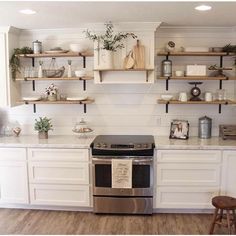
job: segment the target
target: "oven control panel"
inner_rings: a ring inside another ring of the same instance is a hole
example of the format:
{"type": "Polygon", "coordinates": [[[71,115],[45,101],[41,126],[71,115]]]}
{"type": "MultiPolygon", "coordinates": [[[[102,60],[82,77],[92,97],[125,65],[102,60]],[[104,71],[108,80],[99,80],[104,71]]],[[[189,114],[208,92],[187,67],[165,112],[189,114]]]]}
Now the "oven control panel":
{"type": "Polygon", "coordinates": [[[123,149],[127,150],[128,148],[128,150],[137,149],[151,149],[152,147],[152,145],[147,143],[128,144],[112,144],[104,143],[100,142],[102,143],[96,143],[94,144],[94,148],[99,149],[106,149],[121,150],[123,149]]]}

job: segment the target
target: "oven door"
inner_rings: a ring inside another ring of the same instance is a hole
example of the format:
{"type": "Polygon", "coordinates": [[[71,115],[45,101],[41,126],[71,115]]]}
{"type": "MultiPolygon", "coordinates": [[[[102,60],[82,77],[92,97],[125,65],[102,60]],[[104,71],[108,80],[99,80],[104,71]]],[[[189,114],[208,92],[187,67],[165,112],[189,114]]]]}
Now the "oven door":
{"type": "Polygon", "coordinates": [[[110,158],[104,157],[105,158],[99,157],[100,158],[92,157],[93,189],[93,195],[96,196],[153,196],[153,157],[127,157],[127,159],[132,159],[132,188],[128,189],[124,188],[112,188],[112,159],[121,157],[114,157],[110,158]]]}

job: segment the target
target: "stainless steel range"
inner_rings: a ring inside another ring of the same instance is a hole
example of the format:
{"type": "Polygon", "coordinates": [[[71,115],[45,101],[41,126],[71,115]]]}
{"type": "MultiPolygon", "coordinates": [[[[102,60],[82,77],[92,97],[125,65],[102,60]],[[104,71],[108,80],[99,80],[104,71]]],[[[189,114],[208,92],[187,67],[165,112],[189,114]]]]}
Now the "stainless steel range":
{"type": "Polygon", "coordinates": [[[153,204],[153,158],[155,145],[153,136],[145,135],[101,135],[96,137],[91,145],[92,153],[93,190],[93,194],[94,212],[96,213],[141,214],[152,214],[153,204]],[[130,177],[130,185],[119,186],[121,182],[125,177],[128,183],[130,177]],[[118,176],[113,177],[116,173],[120,174],[118,181],[118,188],[114,180],[118,176]],[[118,173],[116,168],[118,164],[118,173]],[[126,174],[130,172],[130,175],[126,174]]]}

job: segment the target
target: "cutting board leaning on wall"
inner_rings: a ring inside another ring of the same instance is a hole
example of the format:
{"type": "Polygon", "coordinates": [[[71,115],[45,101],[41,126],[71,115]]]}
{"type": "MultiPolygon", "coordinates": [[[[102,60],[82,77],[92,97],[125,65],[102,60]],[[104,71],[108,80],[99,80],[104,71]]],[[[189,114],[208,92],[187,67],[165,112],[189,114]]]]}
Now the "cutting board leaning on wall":
{"type": "Polygon", "coordinates": [[[144,69],[145,67],[145,48],[142,44],[141,46],[140,40],[137,40],[137,42],[135,46],[133,48],[133,57],[135,61],[134,68],[135,69],[144,69]]]}

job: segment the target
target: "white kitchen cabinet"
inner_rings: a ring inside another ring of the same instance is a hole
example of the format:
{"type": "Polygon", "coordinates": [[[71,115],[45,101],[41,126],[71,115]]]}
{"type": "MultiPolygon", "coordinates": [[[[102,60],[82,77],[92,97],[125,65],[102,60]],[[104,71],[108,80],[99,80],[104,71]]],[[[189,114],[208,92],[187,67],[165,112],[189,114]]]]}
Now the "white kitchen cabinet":
{"type": "Polygon", "coordinates": [[[165,187],[160,186],[162,187],[157,187],[156,190],[155,195],[156,193],[155,202],[155,208],[157,208],[162,209],[160,208],[169,209],[211,209],[212,207],[211,200],[213,196],[219,195],[219,188],[215,187],[193,187],[171,186],[165,187]]]}
{"type": "Polygon", "coordinates": [[[82,163],[60,162],[52,162],[34,161],[30,161],[29,164],[29,182],[32,183],[47,183],[68,184],[89,184],[89,163],[82,163]]]}
{"type": "Polygon", "coordinates": [[[20,84],[16,82],[11,78],[11,74],[9,65],[9,61],[11,56],[13,52],[13,49],[19,47],[19,30],[13,27],[0,27],[0,81],[0,86],[1,90],[0,97],[0,106],[4,106],[2,107],[8,106],[12,107],[13,106],[19,105],[19,100],[21,96],[20,93],[20,84]]]}
{"type": "Polygon", "coordinates": [[[42,148],[28,148],[28,164],[29,176],[30,198],[30,203],[36,205],[59,206],[66,206],[87,207],[91,206],[90,177],[90,170],[89,149],[64,149],[42,148]]]}
{"type": "Polygon", "coordinates": [[[0,205],[8,203],[17,204],[29,204],[28,189],[28,177],[27,172],[26,151],[24,148],[0,148],[0,205]]]}
{"type": "Polygon", "coordinates": [[[222,177],[221,195],[226,195],[234,197],[236,197],[236,170],[235,172],[236,164],[236,151],[223,151],[223,158],[222,177]]]}
{"type": "Polygon", "coordinates": [[[85,207],[89,207],[90,205],[90,189],[89,185],[66,185],[58,184],[60,185],[52,184],[30,184],[30,194],[31,204],[37,205],[58,206],[68,206],[85,207]]]}
{"type": "Polygon", "coordinates": [[[203,209],[212,208],[211,201],[212,197],[220,193],[221,175],[221,151],[205,150],[157,150],[157,158],[154,163],[155,172],[154,190],[155,192],[154,207],[159,208],[188,209],[203,209]]]}

